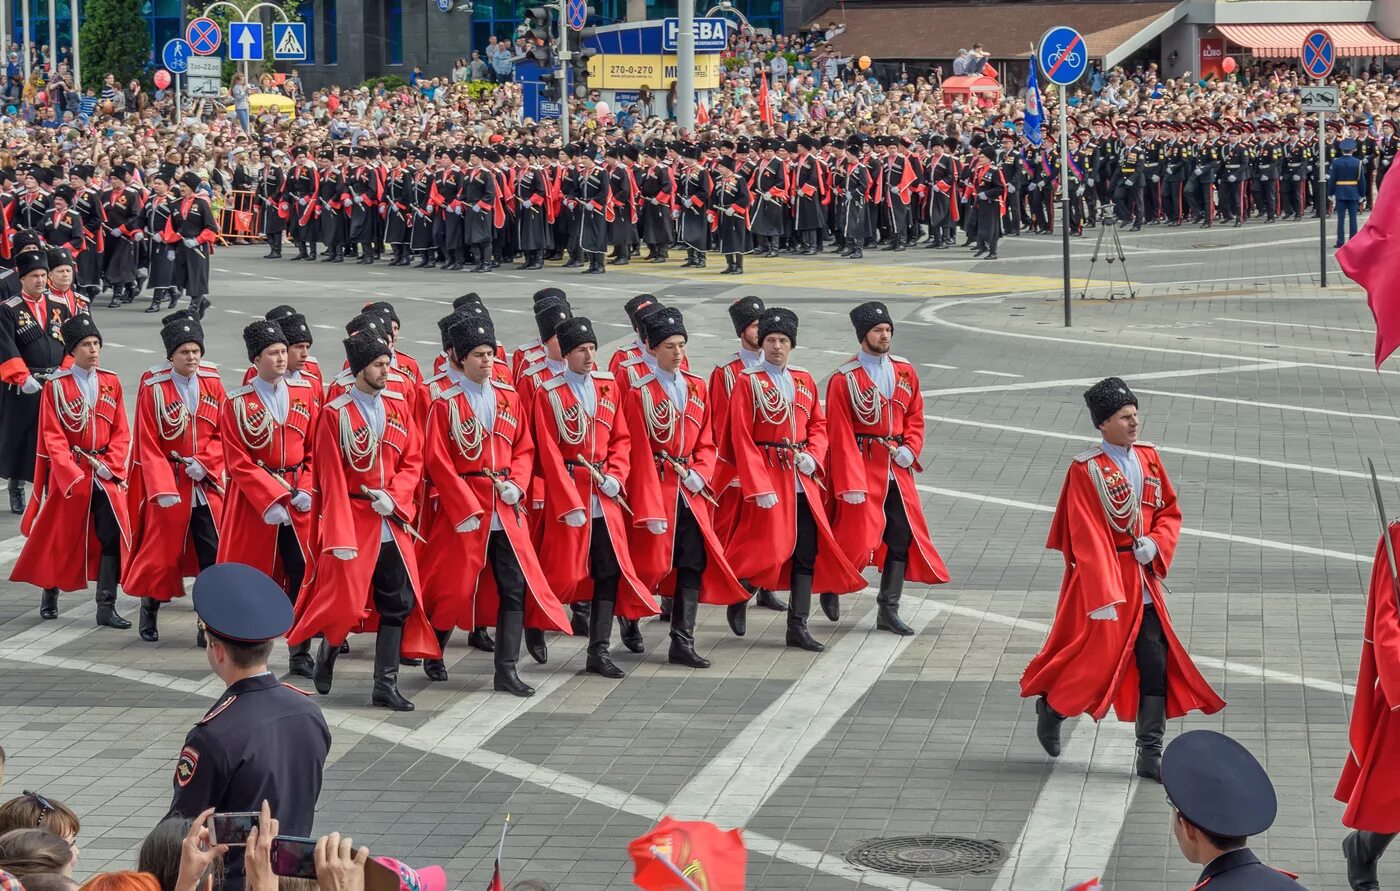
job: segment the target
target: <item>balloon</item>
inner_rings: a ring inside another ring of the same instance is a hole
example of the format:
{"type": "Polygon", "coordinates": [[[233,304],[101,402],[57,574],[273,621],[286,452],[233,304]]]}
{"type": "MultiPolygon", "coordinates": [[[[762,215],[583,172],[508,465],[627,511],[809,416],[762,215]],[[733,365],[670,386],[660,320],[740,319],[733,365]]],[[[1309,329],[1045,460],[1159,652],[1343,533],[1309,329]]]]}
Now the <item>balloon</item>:
{"type": "Polygon", "coordinates": [[[46,91],[40,91],[36,96],[37,104],[44,105],[48,103],[48,95],[46,91]]]}
{"type": "Polygon", "coordinates": [[[163,90],[169,87],[171,80],[171,75],[169,71],[164,69],[160,69],[155,72],[153,79],[155,86],[159,89],[163,90]]]}
{"type": "Polygon", "coordinates": [[[1222,61],[1221,66],[1222,70],[1227,74],[1233,73],[1236,70],[1237,66],[1236,60],[1232,57],[1227,57],[1222,61]]]}
{"type": "Polygon", "coordinates": [[[868,55],[864,55],[859,58],[858,63],[860,70],[867,70],[871,64],[871,60],[868,55]]]}

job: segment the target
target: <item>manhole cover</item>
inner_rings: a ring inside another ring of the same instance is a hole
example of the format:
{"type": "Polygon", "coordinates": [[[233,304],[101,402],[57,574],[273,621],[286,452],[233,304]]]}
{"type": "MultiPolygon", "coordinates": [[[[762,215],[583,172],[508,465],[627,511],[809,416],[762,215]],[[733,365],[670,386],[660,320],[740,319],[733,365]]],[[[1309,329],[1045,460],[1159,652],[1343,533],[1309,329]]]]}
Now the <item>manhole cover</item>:
{"type": "Polygon", "coordinates": [[[940,876],[985,874],[993,870],[1005,858],[1005,851],[1001,843],[995,841],[943,835],[931,835],[867,839],[849,850],[844,855],[846,862],[891,874],[909,876],[940,876]]]}

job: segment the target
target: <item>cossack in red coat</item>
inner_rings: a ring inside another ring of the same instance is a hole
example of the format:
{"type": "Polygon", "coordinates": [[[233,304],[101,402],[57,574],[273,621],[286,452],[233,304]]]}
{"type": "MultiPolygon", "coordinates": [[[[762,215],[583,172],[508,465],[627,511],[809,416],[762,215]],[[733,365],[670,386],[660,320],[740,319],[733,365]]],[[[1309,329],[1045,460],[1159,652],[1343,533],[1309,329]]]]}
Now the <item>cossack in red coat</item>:
{"type": "Polygon", "coordinates": [[[215,527],[222,530],[224,459],[219,419],[226,392],[216,369],[203,364],[196,372],[200,393],[196,412],[190,414],[168,370],[151,375],[138,393],[135,427],[135,442],[128,479],[128,503],[133,520],[133,557],[122,576],[122,587],[129,595],[166,602],[184,596],[183,579],[199,574],[197,554],[189,530],[196,486],[207,501],[215,527]],[[182,470],[182,462],[171,457],[172,451],[182,459],[196,458],[208,472],[205,480],[197,484],[182,470]],[[157,497],[177,494],[180,502],[166,509],[157,505],[157,497]]]}
{"type": "Polygon", "coordinates": [[[687,470],[694,470],[709,484],[717,459],[709,419],[710,404],[704,381],[699,376],[680,371],[687,388],[685,411],[679,411],[654,375],[645,376],[625,397],[632,452],[629,489],[634,515],[629,541],[632,559],[640,578],[651,589],[673,597],[677,581],[672,566],[679,505],[682,500],[694,515],[706,552],[706,568],[701,578],[700,602],[722,606],[747,600],[750,594],[742,588],[725,558],[723,547],[713,528],[711,505],[700,495],[691,493],[680,483],[687,470]],[[665,532],[657,536],[645,528],[648,520],[662,520],[668,525],[665,532]],[[666,456],[679,462],[685,469],[678,469],[666,456]]]}
{"type": "MultiPolygon", "coordinates": [[[[348,392],[325,404],[317,423],[311,452],[315,457],[316,482],[312,510],[318,522],[314,569],[310,569],[296,604],[294,625],[287,635],[288,643],[295,646],[321,633],[329,644],[338,645],[351,633],[377,631],[379,620],[374,608],[372,578],[381,547],[381,532],[385,519],[375,512],[362,487],[384,491],[395,502],[395,515],[401,522],[412,516],[423,468],[421,441],[407,398],[387,387],[380,395],[384,399],[385,425],[382,437],[377,437],[348,392]],[[333,556],[333,550],[350,550],[355,555],[347,561],[333,556]]],[[[402,523],[388,520],[393,540],[382,545],[398,547],[416,601],[405,622],[401,652],[408,658],[440,658],[440,651],[422,606],[422,589],[414,543],[402,523]]]]}
{"type": "MultiPolygon", "coordinates": [[[[1378,543],[1368,591],[1367,609],[1356,690],[1349,731],[1350,750],[1333,797],[1347,805],[1341,820],[1345,826],[1355,829],[1388,834],[1400,831],[1400,626],[1396,585],[1392,578],[1384,541],[1378,543]]],[[[1400,521],[1392,521],[1388,528],[1392,548],[1400,553],[1400,521]]]]}
{"type": "Polygon", "coordinates": [[[102,552],[92,525],[91,507],[94,480],[110,503],[121,532],[122,557],[125,562],[132,537],[124,493],[118,483],[123,479],[131,440],[119,376],[99,368],[97,402],[89,408],[70,370],[57,371],[42,388],[33,493],[21,522],[21,532],[28,538],[11,572],[10,580],[65,591],[81,590],[97,577],[102,552]],[[97,478],[86,454],[112,471],[113,480],[97,478]]]}
{"type": "Polygon", "coordinates": [[[719,505],[714,510],[714,528],[721,541],[727,541],[742,501],[737,470],[732,461],[733,450],[727,439],[729,404],[734,386],[747,366],[737,352],[711,372],[708,385],[711,402],[710,418],[713,438],[719,458],[711,481],[719,505]]]}
{"type": "MultiPolygon", "coordinates": [[[[303,366],[297,373],[297,378],[293,378],[290,373],[286,376],[288,381],[295,379],[303,379],[310,383],[319,408],[325,402],[325,382],[318,361],[312,357],[308,357],[303,366]]],[[[243,385],[249,385],[257,374],[256,367],[250,366],[245,371],[243,378],[243,385]]]]}
{"type": "Polygon", "coordinates": [[[823,507],[823,494],[815,476],[823,473],[827,455],[826,422],[813,376],[804,369],[788,365],[794,388],[793,402],[787,403],[777,385],[759,365],[742,372],[731,394],[727,436],[740,483],[740,502],[725,552],[737,577],[754,585],[776,591],[790,589],[791,555],[796,545],[798,477],[816,526],[818,543],[813,584],[814,590],[841,595],[864,589],[865,580],[845,556],[835,538],[823,507]],[[813,457],[818,467],[813,477],[794,471],[795,451],[776,446],[785,442],[813,457]],[[757,495],[775,493],[779,502],[769,510],[757,506],[757,495]]]}
{"type": "Polygon", "coordinates": [[[623,391],[609,372],[593,371],[589,383],[595,389],[596,415],[588,416],[564,376],[547,381],[535,397],[533,407],[537,464],[544,482],[539,558],[550,584],[562,602],[590,601],[594,590],[589,568],[589,550],[592,532],[591,500],[597,495],[622,575],[618,587],[615,615],[635,619],[657,614],[660,610],[645,584],[639,579],[627,547],[629,521],[618,501],[601,494],[589,467],[626,485],[630,462],[630,435],[622,402],[623,391]],[[569,527],[564,521],[565,514],[581,509],[589,519],[580,527],[569,527]]]}
{"type": "Polygon", "coordinates": [[[1062,552],[1066,565],[1054,622],[1041,651],[1032,659],[1021,678],[1022,697],[1046,696],[1051,708],[1063,716],[1090,715],[1096,722],[1106,715],[1111,705],[1120,720],[1135,721],[1140,694],[1134,647],[1144,610],[1142,587],[1147,584],[1167,642],[1167,718],[1175,718],[1196,710],[1212,715],[1225,704],[1199,672],[1173,629],[1161,581],[1167,574],[1180,534],[1181,514],[1176,495],[1154,446],[1137,442],[1135,448],[1144,476],[1138,534],[1151,537],[1159,550],[1149,567],[1140,566],[1133,553],[1134,534],[1113,529],[1091,474],[1101,474],[1107,491],[1120,491],[1129,483],[1113,461],[1097,446],[1077,456],[1071,463],[1051,525],[1047,547],[1062,552]],[[1093,620],[1088,615],[1109,605],[1116,606],[1117,620],[1093,620]]]}
{"type": "Polygon", "coordinates": [[[529,489],[535,450],[518,394],[507,384],[493,383],[496,409],[490,433],[479,424],[463,391],[445,376],[429,410],[425,438],[425,476],[433,482],[430,509],[424,512],[427,542],[419,546],[419,561],[425,587],[424,606],[433,628],[445,630],[496,626],[499,602],[495,579],[486,559],[493,514],[499,513],[501,524],[525,578],[525,627],[571,633],[569,620],[542,569],[531,542],[524,495],[529,489]],[[501,501],[494,480],[514,482],[523,495],[515,509],[501,501]],[[473,532],[458,532],[457,527],[474,515],[481,523],[473,532]]]}
{"type": "Polygon", "coordinates": [[[882,540],[886,522],[884,507],[889,484],[897,487],[912,534],[906,577],[909,581],[932,585],[950,581],[946,565],[932,544],[913,475],[924,441],[923,402],[915,369],[906,359],[891,356],[895,381],[892,397],[886,398],[856,358],[842,366],[828,381],[826,404],[828,428],[831,493],[835,511],[832,532],[857,570],[874,564],[883,570],[886,548],[882,540]],[[893,460],[892,448],[907,447],[916,455],[914,466],[902,469],[893,460]],[[847,503],[841,496],[849,492],[865,493],[865,500],[859,504],[847,503]]]}
{"type": "Polygon", "coordinates": [[[252,566],[285,585],[287,580],[277,557],[279,527],[265,523],[262,516],[275,504],[280,504],[289,512],[304,562],[310,570],[314,556],[314,510],[298,511],[292,507],[289,487],[311,493],[314,489],[312,441],[319,412],[319,392],[308,379],[286,379],[288,409],[285,422],[278,424],[254,386],[244,386],[229,393],[220,418],[222,446],[229,483],[224,504],[217,562],[236,562],[252,566]]]}

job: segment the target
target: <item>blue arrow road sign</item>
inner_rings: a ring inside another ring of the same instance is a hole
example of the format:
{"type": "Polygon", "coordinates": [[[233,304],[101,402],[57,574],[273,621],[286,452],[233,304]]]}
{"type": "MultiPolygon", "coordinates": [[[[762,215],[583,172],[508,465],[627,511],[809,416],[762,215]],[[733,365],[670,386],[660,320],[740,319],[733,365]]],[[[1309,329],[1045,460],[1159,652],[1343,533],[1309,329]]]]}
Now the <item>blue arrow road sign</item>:
{"type": "Polygon", "coordinates": [[[182,38],[175,38],[168,41],[164,46],[162,52],[162,60],[164,67],[173,74],[184,74],[188,69],[188,59],[192,53],[190,44],[182,38]]]}
{"type": "Polygon", "coordinates": [[[1332,40],[1327,32],[1321,29],[1315,29],[1306,36],[1301,53],[1301,61],[1307,74],[1316,79],[1326,78],[1332,71],[1335,60],[1335,48],[1332,40]]]}
{"type": "Polygon", "coordinates": [[[1036,49],[1037,61],[1046,79],[1056,85],[1067,86],[1077,81],[1086,72],[1088,61],[1088,51],[1081,34],[1069,26],[1059,26],[1050,29],[1042,38],[1036,49]]]}
{"type": "Polygon", "coordinates": [[[306,56],[306,46],[307,42],[306,27],[305,23],[273,23],[272,27],[273,43],[273,60],[304,60],[306,56]]]}
{"type": "Polygon", "coordinates": [[[206,17],[201,17],[193,20],[188,25],[186,33],[186,39],[194,53],[200,55],[211,55],[217,52],[221,42],[222,36],[218,26],[213,20],[206,17]]]}
{"type": "Polygon", "coordinates": [[[263,59],[263,25],[259,22],[231,22],[228,41],[229,59],[233,61],[259,61],[263,59]]]}

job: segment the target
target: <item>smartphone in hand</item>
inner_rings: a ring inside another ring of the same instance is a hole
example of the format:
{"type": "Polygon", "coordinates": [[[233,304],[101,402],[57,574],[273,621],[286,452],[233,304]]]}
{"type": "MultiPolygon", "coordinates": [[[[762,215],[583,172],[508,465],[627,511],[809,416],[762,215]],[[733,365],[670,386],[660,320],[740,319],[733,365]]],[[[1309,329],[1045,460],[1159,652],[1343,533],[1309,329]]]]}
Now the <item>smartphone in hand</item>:
{"type": "Polygon", "coordinates": [[[275,875],[293,878],[316,879],[315,855],[316,839],[279,835],[272,840],[270,855],[272,870],[275,875]]]}
{"type": "Polygon", "coordinates": [[[211,845],[245,846],[253,828],[258,825],[260,814],[256,812],[231,812],[211,814],[208,823],[211,845]]]}

